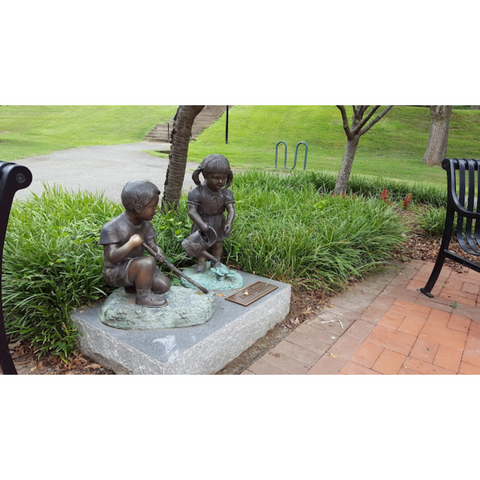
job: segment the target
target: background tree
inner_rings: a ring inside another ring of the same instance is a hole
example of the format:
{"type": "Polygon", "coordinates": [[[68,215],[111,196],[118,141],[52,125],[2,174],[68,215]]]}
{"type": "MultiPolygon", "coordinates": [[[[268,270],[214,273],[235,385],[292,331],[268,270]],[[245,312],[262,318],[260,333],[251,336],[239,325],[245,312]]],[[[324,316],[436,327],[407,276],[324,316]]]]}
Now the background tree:
{"type": "Polygon", "coordinates": [[[452,106],[444,105],[439,105],[435,106],[430,106],[431,120],[429,136],[426,150],[423,162],[429,165],[441,165],[441,163],[446,156],[448,140],[449,126],[452,106]]]}
{"type": "Polygon", "coordinates": [[[180,105],[177,110],[174,120],[171,137],[171,149],[169,155],[169,160],[164,187],[164,192],[162,200],[162,210],[175,209],[179,202],[182,190],[186,167],[189,145],[193,123],[196,117],[202,110],[205,106],[180,105]]]}
{"type": "Polygon", "coordinates": [[[341,113],[343,121],[343,127],[347,137],[347,143],[342,160],[335,187],[334,194],[340,194],[346,192],[356,151],[359,143],[360,137],[367,132],[370,128],[384,117],[393,106],[392,104],[386,108],[372,120],[371,119],[381,106],[375,106],[367,113],[369,106],[352,106],[353,110],[352,124],[350,128],[345,107],[342,105],[337,105],[341,113]]]}

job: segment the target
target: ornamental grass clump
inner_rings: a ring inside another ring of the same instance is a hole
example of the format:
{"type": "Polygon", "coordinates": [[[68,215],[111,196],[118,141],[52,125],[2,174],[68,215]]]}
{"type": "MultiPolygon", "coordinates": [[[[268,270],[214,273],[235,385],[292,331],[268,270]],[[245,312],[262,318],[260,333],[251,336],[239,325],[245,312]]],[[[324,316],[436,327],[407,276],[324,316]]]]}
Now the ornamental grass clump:
{"type": "Polygon", "coordinates": [[[434,238],[438,238],[443,236],[445,226],[446,216],[446,208],[439,208],[429,207],[423,211],[420,215],[419,224],[425,233],[427,237],[434,238]]]}
{"type": "Polygon", "coordinates": [[[304,176],[302,183],[298,182],[299,176],[278,175],[252,171],[237,175],[232,186],[236,201],[237,215],[234,232],[231,238],[225,242],[225,251],[228,261],[244,270],[306,288],[324,288],[330,290],[341,289],[351,277],[363,275],[375,269],[391,256],[392,249],[403,241],[404,227],[392,208],[377,198],[367,198],[349,195],[344,196],[320,195],[317,191],[317,185],[304,176]]]}
{"type": "MultiPolygon", "coordinates": [[[[72,310],[92,303],[108,295],[113,289],[104,282],[102,274],[103,264],[103,248],[98,245],[99,233],[102,225],[122,212],[123,207],[108,200],[103,196],[86,192],[70,193],[60,187],[47,187],[41,196],[34,195],[24,202],[15,201],[12,207],[4,250],[3,271],[3,301],[7,332],[11,338],[27,340],[39,355],[51,353],[66,360],[75,348],[77,330],[70,320],[72,310]]],[[[169,212],[165,215],[157,214],[152,223],[159,234],[158,243],[167,254],[168,259],[177,265],[185,264],[189,259],[181,247],[181,241],[189,234],[190,226],[187,214],[186,202],[182,202],[178,212],[169,212]]],[[[169,272],[168,267],[162,267],[163,272],[169,272]]]]}
{"type": "MultiPolygon", "coordinates": [[[[298,288],[340,290],[353,277],[364,275],[376,269],[390,257],[393,248],[403,241],[404,228],[394,209],[379,198],[348,195],[335,197],[330,194],[319,194],[318,185],[307,176],[269,174],[248,171],[235,176],[232,190],[235,196],[237,213],[232,236],[224,242],[223,262],[247,272],[289,283],[298,288]]],[[[33,196],[25,202],[14,201],[5,245],[3,269],[3,300],[7,331],[11,339],[26,339],[38,354],[51,353],[66,360],[75,349],[77,332],[70,319],[70,312],[105,297],[112,289],[106,285],[102,277],[103,249],[98,243],[101,226],[124,209],[101,196],[85,192],[69,193],[60,188],[49,188],[40,196],[33,196]]],[[[195,263],[181,248],[181,241],[190,234],[191,222],[188,217],[186,196],[180,200],[177,210],[156,215],[152,222],[159,235],[157,241],[169,260],[179,268],[195,263]]],[[[167,273],[168,267],[159,266],[167,273]]]]}
{"type": "Polygon", "coordinates": [[[7,332],[12,338],[27,339],[39,355],[49,352],[59,356],[65,360],[75,347],[76,330],[69,315],[73,308],[89,304],[105,296],[109,291],[102,278],[102,251],[97,244],[99,231],[102,224],[121,211],[119,207],[98,195],[87,193],[70,194],[58,187],[48,187],[40,197],[35,195],[25,202],[15,201],[12,207],[5,244],[3,266],[3,301],[7,332]]]}
{"type": "MultiPolygon", "coordinates": [[[[434,184],[429,184],[422,182],[413,182],[399,181],[391,179],[364,175],[352,174],[347,189],[347,195],[360,195],[364,197],[379,197],[384,190],[388,191],[389,200],[393,203],[402,201],[412,193],[412,203],[421,204],[426,204],[437,207],[446,206],[447,202],[447,193],[445,187],[434,184]]],[[[282,170],[268,173],[251,170],[244,173],[246,183],[252,181],[255,186],[262,188],[267,182],[284,190],[297,189],[305,185],[312,185],[322,194],[331,194],[335,187],[336,175],[326,171],[314,171],[310,170],[289,172],[282,170]]]]}

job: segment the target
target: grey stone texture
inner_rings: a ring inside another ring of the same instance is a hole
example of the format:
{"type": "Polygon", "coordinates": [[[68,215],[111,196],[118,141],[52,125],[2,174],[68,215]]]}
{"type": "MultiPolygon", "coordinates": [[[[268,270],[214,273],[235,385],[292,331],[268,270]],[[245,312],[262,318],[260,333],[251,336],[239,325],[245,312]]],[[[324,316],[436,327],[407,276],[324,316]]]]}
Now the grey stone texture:
{"type": "MultiPolygon", "coordinates": [[[[212,374],[218,371],[249,347],[285,318],[290,309],[291,285],[269,280],[279,288],[247,307],[228,301],[224,297],[236,292],[231,290],[216,292],[217,313],[205,324],[190,327],[147,330],[121,330],[102,324],[99,320],[100,304],[73,312],[72,317],[80,333],[79,338],[80,350],[87,356],[120,374],[212,374]]],[[[240,271],[245,286],[268,279],[245,273],[240,271]]]]}

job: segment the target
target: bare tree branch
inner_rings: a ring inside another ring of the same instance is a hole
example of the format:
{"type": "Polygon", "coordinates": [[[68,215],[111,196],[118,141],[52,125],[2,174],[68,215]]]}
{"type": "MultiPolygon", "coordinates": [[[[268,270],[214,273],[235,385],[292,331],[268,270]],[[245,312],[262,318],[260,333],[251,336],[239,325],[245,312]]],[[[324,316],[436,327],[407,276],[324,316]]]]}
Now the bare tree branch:
{"type": "Polygon", "coordinates": [[[337,107],[341,112],[343,123],[343,127],[345,132],[347,136],[347,138],[351,138],[352,137],[352,133],[349,126],[347,114],[344,105],[337,105],[337,107]]]}
{"type": "Polygon", "coordinates": [[[369,105],[362,105],[360,108],[359,112],[360,114],[360,118],[363,117],[364,114],[367,109],[368,109],[369,105]]]}
{"type": "Polygon", "coordinates": [[[350,128],[348,124],[348,120],[345,106],[341,105],[336,105],[342,115],[343,125],[347,138],[347,142],[335,186],[334,194],[338,194],[346,192],[350,176],[355,155],[361,136],[369,130],[372,126],[383,118],[393,106],[389,106],[365,127],[364,126],[374,115],[381,106],[373,106],[367,114],[365,120],[363,117],[368,110],[370,106],[356,106],[352,105],[353,111],[352,127],[350,128]]]}
{"type": "Polygon", "coordinates": [[[393,109],[393,105],[391,105],[386,108],[385,108],[383,112],[382,112],[371,122],[365,128],[360,131],[360,135],[362,135],[368,131],[371,127],[382,119],[388,112],[392,107],[393,109]]]}
{"type": "MultiPolygon", "coordinates": [[[[364,125],[368,122],[373,115],[380,107],[380,105],[376,105],[378,106],[374,106],[372,109],[364,119],[356,126],[355,131],[358,132],[362,129],[364,125]]],[[[364,114],[368,107],[369,106],[365,106],[365,110],[363,111],[362,115],[363,117],[363,112],[364,114]]]]}
{"type": "Polygon", "coordinates": [[[351,126],[352,134],[354,135],[358,135],[361,128],[359,125],[362,121],[363,116],[365,112],[369,106],[367,105],[361,105],[359,106],[352,106],[353,110],[352,127],[351,126]]]}

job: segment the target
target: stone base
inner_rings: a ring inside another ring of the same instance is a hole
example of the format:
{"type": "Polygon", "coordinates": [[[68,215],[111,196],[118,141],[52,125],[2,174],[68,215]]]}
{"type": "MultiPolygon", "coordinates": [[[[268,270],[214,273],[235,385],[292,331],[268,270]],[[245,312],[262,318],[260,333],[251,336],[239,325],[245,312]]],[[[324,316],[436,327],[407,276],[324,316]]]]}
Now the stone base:
{"type": "MultiPolygon", "coordinates": [[[[235,270],[230,270],[223,264],[218,270],[220,274],[215,273],[215,269],[211,269],[211,262],[206,262],[207,267],[205,273],[196,273],[196,266],[185,269],[184,272],[187,276],[210,291],[238,289],[243,287],[243,280],[241,275],[235,270]],[[222,275],[223,272],[230,272],[226,275],[222,275]]],[[[182,277],[180,278],[182,285],[188,288],[198,288],[182,277]]]]}
{"type": "Polygon", "coordinates": [[[217,306],[214,292],[207,295],[182,287],[173,286],[168,293],[160,295],[169,302],[166,306],[159,308],[149,308],[140,306],[135,303],[136,295],[127,293],[124,288],[117,289],[104,302],[100,310],[99,319],[103,324],[116,328],[131,330],[140,330],[166,328],[174,328],[198,325],[207,322],[215,313],[217,306]]]}
{"type": "Polygon", "coordinates": [[[80,334],[78,338],[82,353],[119,374],[212,374],[220,370],[267,333],[272,328],[286,317],[290,308],[291,287],[287,284],[240,272],[245,287],[260,280],[279,286],[276,290],[246,307],[224,300],[233,291],[216,292],[214,296],[217,304],[217,311],[211,320],[201,325],[183,328],[150,330],[121,330],[102,324],[99,320],[100,304],[73,312],[72,319],[76,324],[80,334]]]}

